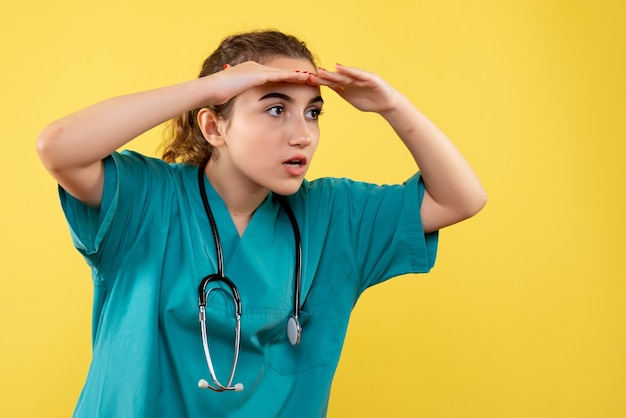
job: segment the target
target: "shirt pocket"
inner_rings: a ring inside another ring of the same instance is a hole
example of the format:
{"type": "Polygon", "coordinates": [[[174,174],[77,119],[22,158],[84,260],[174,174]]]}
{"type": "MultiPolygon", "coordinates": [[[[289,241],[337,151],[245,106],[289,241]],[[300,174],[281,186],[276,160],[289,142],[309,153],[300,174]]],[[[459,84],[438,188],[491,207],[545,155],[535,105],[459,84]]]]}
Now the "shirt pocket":
{"type": "Polygon", "coordinates": [[[337,362],[344,339],[346,326],[340,319],[340,310],[337,304],[332,284],[326,283],[312,288],[301,310],[300,316],[302,331],[300,344],[293,347],[287,339],[286,324],[285,320],[283,330],[271,343],[269,349],[269,361],[271,368],[283,375],[295,374],[319,367],[323,367],[337,362]]]}

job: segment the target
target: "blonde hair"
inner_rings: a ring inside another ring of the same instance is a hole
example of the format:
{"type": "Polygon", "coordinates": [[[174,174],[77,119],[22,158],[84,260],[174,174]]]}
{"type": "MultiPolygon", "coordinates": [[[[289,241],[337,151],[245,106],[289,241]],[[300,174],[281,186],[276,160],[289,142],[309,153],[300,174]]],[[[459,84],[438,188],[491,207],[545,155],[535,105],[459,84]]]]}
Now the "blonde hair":
{"type": "MultiPolygon", "coordinates": [[[[255,61],[262,64],[270,59],[280,56],[307,59],[315,66],[315,60],[313,55],[304,43],[294,36],[271,30],[256,31],[229,36],[222,41],[217,49],[204,61],[199,77],[203,77],[223,70],[225,64],[234,65],[248,61],[255,61]]],[[[168,162],[182,162],[194,165],[203,166],[210,160],[214,149],[205,139],[196,122],[199,109],[193,109],[175,118],[170,121],[163,146],[162,159],[168,162]]],[[[223,104],[207,106],[219,117],[226,121],[231,116],[233,98],[223,104]]]]}

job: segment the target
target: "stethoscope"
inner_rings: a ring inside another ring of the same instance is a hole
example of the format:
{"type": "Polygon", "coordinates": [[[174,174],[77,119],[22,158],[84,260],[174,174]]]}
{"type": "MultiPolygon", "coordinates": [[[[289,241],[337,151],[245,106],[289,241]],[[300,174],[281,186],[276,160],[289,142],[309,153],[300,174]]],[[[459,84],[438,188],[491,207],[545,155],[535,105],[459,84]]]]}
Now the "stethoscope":
{"type": "MultiPolygon", "coordinates": [[[[242,305],[239,292],[235,284],[224,275],[224,265],[222,248],[216,223],[208,201],[204,180],[204,167],[198,167],[198,183],[203,204],[211,227],[216,249],[218,269],[217,274],[211,274],[203,278],[198,289],[199,318],[205,356],[210,375],[215,386],[210,385],[204,378],[198,382],[198,387],[211,389],[218,392],[229,391],[242,391],[244,386],[240,383],[232,384],[238,361],[240,345],[242,305]],[[213,282],[219,282],[225,284],[229,290],[235,307],[235,323],[234,356],[231,372],[226,385],[221,384],[217,378],[211,358],[206,327],[206,314],[205,314],[207,299],[210,293],[215,290],[227,292],[224,288],[216,287],[206,290],[207,285],[213,282]]],[[[295,216],[284,196],[278,196],[278,200],[288,216],[292,226],[295,240],[295,263],[294,284],[293,311],[287,323],[287,334],[289,342],[294,346],[300,343],[302,329],[299,321],[300,303],[301,271],[301,264],[302,258],[300,233],[295,216]]]]}

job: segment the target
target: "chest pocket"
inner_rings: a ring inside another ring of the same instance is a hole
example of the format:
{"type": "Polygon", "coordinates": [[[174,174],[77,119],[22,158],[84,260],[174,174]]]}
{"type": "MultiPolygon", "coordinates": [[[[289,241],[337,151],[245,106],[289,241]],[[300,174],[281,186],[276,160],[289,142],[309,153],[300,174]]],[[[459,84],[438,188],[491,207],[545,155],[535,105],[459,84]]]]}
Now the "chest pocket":
{"type": "Polygon", "coordinates": [[[286,333],[286,320],[282,331],[270,344],[269,353],[270,366],[279,373],[283,375],[295,374],[319,367],[327,366],[337,362],[344,338],[348,320],[342,320],[343,316],[331,283],[326,283],[312,288],[301,310],[302,337],[299,345],[293,346],[289,343],[286,333]]]}

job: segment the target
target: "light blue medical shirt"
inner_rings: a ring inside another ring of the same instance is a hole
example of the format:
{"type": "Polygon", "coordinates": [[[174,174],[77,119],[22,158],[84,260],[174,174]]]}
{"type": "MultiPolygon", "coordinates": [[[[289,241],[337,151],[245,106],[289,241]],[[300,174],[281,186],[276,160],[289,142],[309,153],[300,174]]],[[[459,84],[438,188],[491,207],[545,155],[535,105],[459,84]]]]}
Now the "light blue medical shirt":
{"type": "MultiPolygon", "coordinates": [[[[368,287],[397,275],[430,271],[435,261],[438,234],[423,234],[419,209],[424,190],[418,174],[402,185],[380,186],[331,177],[303,183],[301,188],[288,199],[301,229],[303,258],[301,323],[303,328],[301,344],[294,347],[287,341],[286,322],[292,311],[295,255],[293,232],[287,216],[271,193],[255,212],[243,236],[239,235],[223,201],[205,178],[208,197],[217,222],[224,253],[225,275],[236,283],[243,303],[241,352],[234,382],[244,384],[243,392],[216,393],[196,386],[200,378],[210,379],[204,355],[198,319],[198,284],[204,276],[217,272],[214,239],[200,196],[195,165],[171,164],[127,151],[106,158],[104,195],[100,211],[90,209],[61,190],[61,200],[75,245],[91,267],[94,285],[93,330],[93,359],[74,416],[79,417],[187,417],[323,417],[326,413],[332,379],[336,369],[351,312],[360,294],[368,287]]],[[[226,382],[233,360],[234,323],[232,301],[222,292],[212,292],[206,308],[211,355],[219,379],[226,382]]]]}

